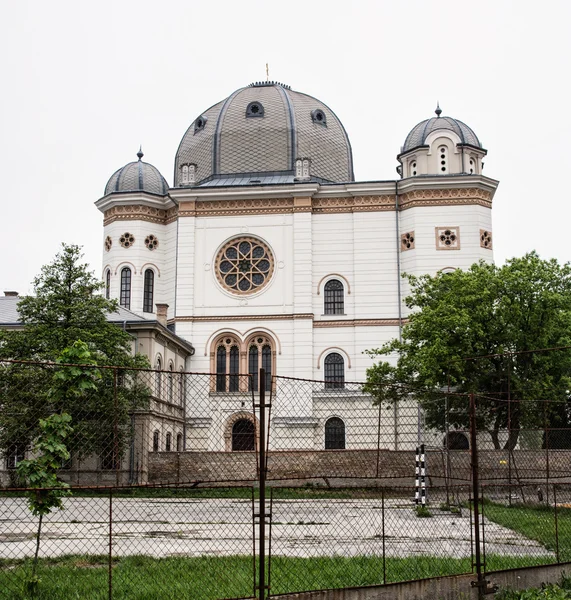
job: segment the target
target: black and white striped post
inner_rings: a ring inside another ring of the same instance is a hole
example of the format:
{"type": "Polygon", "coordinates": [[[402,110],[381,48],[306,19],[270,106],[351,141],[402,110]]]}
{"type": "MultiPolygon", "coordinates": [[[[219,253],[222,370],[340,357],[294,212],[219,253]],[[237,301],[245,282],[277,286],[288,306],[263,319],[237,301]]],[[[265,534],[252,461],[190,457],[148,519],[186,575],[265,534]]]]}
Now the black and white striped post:
{"type": "Polygon", "coordinates": [[[425,444],[416,447],[416,476],[415,499],[415,504],[418,506],[426,506],[426,473],[425,450],[425,444]]]}

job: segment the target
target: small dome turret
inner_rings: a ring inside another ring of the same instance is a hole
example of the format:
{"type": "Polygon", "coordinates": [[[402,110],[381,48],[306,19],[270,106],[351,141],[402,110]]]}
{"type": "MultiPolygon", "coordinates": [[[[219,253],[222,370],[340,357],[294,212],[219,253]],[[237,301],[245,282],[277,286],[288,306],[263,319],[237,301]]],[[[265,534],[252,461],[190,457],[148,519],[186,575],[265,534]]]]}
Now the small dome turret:
{"type": "Polygon", "coordinates": [[[435,112],[436,116],[422,121],[412,128],[406,138],[400,153],[397,157],[402,166],[397,169],[403,177],[412,177],[422,175],[480,174],[483,166],[482,159],[487,153],[473,130],[463,122],[457,119],[442,115],[442,111],[438,103],[435,112]]]}
{"type": "Polygon", "coordinates": [[[141,161],[144,155],[141,148],[137,154],[138,160],[127,164],[115,172],[108,181],[105,188],[105,196],[112,193],[129,192],[140,192],[140,191],[163,196],[168,192],[169,186],[167,182],[156,167],[148,163],[141,161]]]}

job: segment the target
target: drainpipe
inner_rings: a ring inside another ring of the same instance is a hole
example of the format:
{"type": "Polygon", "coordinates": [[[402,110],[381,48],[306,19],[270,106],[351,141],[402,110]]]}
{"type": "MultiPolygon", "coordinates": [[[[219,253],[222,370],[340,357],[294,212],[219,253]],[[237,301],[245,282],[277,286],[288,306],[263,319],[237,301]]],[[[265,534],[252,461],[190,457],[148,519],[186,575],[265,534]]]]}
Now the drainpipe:
{"type": "MultiPolygon", "coordinates": [[[[396,241],[397,271],[397,289],[398,311],[398,328],[399,342],[402,342],[402,302],[401,279],[401,265],[400,236],[399,211],[399,199],[398,180],[395,180],[395,219],[396,241]]],[[[398,407],[395,402],[393,409],[394,444],[394,451],[398,450],[398,407]]]]}
{"type": "MultiPolygon", "coordinates": [[[[178,267],[179,245],[179,216],[177,213],[175,244],[176,244],[175,255],[175,271],[174,294],[173,316],[176,318],[177,312],[177,297],[178,275],[178,267]]],[[[172,197],[169,192],[167,195],[175,205],[178,210],[179,206],[179,202],[172,197]]],[[[176,326],[176,320],[175,321],[175,328],[176,326]]]]}

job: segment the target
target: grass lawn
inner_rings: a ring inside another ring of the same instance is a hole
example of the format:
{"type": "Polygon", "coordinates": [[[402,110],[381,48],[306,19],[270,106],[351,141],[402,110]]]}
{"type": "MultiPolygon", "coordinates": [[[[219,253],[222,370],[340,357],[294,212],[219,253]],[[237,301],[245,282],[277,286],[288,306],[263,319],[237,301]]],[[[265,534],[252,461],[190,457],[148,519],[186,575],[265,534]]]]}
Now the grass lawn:
{"type": "MultiPolygon", "coordinates": [[[[498,524],[515,531],[530,539],[536,540],[551,552],[556,552],[557,545],[556,541],[555,512],[554,507],[540,506],[515,505],[511,507],[486,501],[483,508],[485,517],[498,524]]],[[[571,561],[571,509],[558,507],[557,512],[557,525],[560,562],[571,561]]]]}
{"type": "MultiPolygon", "coordinates": [[[[251,556],[211,557],[172,557],[160,559],[141,556],[113,559],[113,598],[119,600],[158,600],[188,598],[195,600],[212,600],[222,598],[250,597],[252,593],[253,567],[251,556]]],[[[273,557],[271,564],[271,590],[273,594],[316,589],[383,584],[383,563],[380,557],[358,556],[354,557],[295,558],[273,557]]],[[[41,600],[103,600],[108,598],[108,567],[106,557],[67,556],[56,559],[41,559],[39,573],[41,582],[36,599],[41,600]]],[[[412,558],[386,558],[386,582],[471,572],[470,560],[419,556],[412,558]]],[[[3,561],[0,570],[0,597],[7,600],[24,600],[28,597],[23,590],[26,578],[31,568],[31,562],[3,561]]],[[[536,557],[491,557],[487,558],[491,568],[510,568],[536,564],[541,560],[536,557]]]]}

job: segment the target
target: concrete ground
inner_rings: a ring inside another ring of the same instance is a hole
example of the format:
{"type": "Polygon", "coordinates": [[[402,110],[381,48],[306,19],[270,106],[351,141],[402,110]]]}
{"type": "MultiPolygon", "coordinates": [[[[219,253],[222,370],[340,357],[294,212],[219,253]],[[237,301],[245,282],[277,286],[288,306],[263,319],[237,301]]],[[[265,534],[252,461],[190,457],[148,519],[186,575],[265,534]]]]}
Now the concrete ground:
{"type": "MultiPolygon", "coordinates": [[[[114,499],[111,507],[108,498],[74,498],[64,499],[65,510],[56,512],[44,518],[41,553],[44,557],[68,554],[107,554],[111,532],[113,552],[116,556],[139,554],[161,557],[181,556],[251,554],[253,550],[252,500],[234,499],[114,499]],[[111,529],[109,525],[110,513],[113,519],[111,529]]],[[[436,555],[461,558],[471,556],[471,528],[469,512],[465,508],[460,516],[431,507],[433,518],[417,518],[410,500],[385,499],[384,518],[380,499],[313,499],[273,501],[272,509],[271,546],[273,555],[297,556],[302,557],[340,555],[383,555],[383,530],[386,556],[436,555]]],[[[24,498],[0,498],[0,558],[21,558],[34,555],[37,518],[30,515],[24,498]]],[[[542,546],[494,523],[485,521],[485,549],[487,554],[521,555],[550,555],[542,546]]]]}

